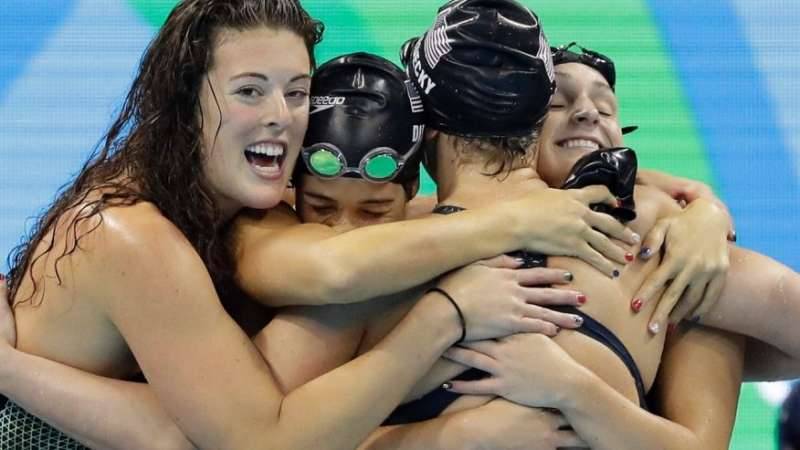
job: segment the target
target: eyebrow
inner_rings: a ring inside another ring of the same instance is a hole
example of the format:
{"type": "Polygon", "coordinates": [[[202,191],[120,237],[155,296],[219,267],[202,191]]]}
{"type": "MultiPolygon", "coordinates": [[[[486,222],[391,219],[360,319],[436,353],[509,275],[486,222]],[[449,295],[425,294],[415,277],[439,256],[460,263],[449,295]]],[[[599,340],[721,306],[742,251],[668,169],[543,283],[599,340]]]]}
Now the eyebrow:
{"type": "Polygon", "coordinates": [[[329,197],[325,196],[321,194],[311,192],[304,190],[302,195],[306,196],[319,200],[326,201],[335,202],[335,200],[329,197]]]}
{"type": "Polygon", "coordinates": [[[385,205],[393,203],[394,199],[372,199],[361,202],[361,204],[368,205],[374,205],[378,206],[385,205]]]}
{"type": "MultiPolygon", "coordinates": [[[[238,74],[232,77],[231,80],[232,81],[237,79],[251,77],[260,79],[268,83],[269,79],[266,75],[256,72],[243,72],[245,73],[238,74]]],[[[289,82],[294,82],[300,80],[306,79],[310,80],[311,76],[308,74],[298,74],[290,79],[289,82]]]]}
{"type": "MultiPolygon", "coordinates": [[[[617,96],[607,83],[599,80],[592,81],[592,86],[600,88],[607,91],[613,95],[617,96]]],[[[555,74],[566,78],[571,81],[575,82],[575,77],[568,73],[560,71],[555,71],[555,74]]]]}
{"type": "MultiPolygon", "coordinates": [[[[388,198],[386,199],[371,199],[359,202],[359,203],[363,205],[378,206],[387,205],[393,203],[394,199],[388,198]]],[[[336,200],[326,196],[322,194],[306,191],[304,191],[302,195],[310,197],[314,199],[323,201],[336,202],[336,200]]]]}

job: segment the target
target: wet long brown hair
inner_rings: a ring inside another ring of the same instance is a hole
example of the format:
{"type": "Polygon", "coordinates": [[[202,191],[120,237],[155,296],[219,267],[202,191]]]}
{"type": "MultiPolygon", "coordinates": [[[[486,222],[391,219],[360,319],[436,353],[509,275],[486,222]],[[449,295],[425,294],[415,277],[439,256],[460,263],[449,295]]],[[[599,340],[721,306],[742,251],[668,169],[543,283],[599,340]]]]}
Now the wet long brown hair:
{"type": "Polygon", "coordinates": [[[202,81],[213,63],[212,54],[217,36],[224,29],[245,30],[262,26],[287,29],[296,33],[304,39],[313,68],[314,64],[314,46],[321,40],[323,25],[312,19],[297,0],[186,0],[178,3],[144,53],[136,76],[119,113],[106,134],[75,178],[60,191],[52,205],[37,218],[28,236],[9,256],[9,300],[16,304],[35,300],[38,285],[32,271],[39,260],[54,249],[57,226],[62,218],[69,217],[67,240],[55,261],[56,275],[61,283],[58,267],[60,260],[76,251],[81,239],[101,225],[103,209],[112,206],[131,205],[141,201],[152,202],[161,213],[181,230],[205,262],[218,290],[229,284],[235,267],[225,239],[225,225],[203,178],[202,126],[199,96],[202,81]],[[26,272],[32,277],[33,290],[29,298],[13,300],[26,272]],[[94,217],[99,217],[87,231],[80,225],[94,217]],[[45,249],[36,250],[44,239],[49,244],[45,249]]]}

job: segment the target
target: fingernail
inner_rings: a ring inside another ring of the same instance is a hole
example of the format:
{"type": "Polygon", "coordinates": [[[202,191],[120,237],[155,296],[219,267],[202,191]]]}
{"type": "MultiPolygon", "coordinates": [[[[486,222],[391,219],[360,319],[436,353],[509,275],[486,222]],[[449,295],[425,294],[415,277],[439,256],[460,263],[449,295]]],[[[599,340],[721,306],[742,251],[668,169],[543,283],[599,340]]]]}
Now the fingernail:
{"type": "Polygon", "coordinates": [[[625,257],[626,261],[631,262],[634,260],[634,255],[631,253],[626,253],[624,257],[625,257]]]}
{"type": "Polygon", "coordinates": [[[450,390],[452,387],[452,383],[450,382],[444,382],[441,386],[442,388],[446,390],[450,390]]]}
{"type": "Polygon", "coordinates": [[[649,331],[653,334],[658,334],[660,330],[660,325],[657,323],[654,322],[649,325],[649,331]]]}
{"type": "Polygon", "coordinates": [[[620,271],[616,269],[612,272],[612,277],[614,278],[618,278],[620,275],[620,271]]]}
{"type": "Polygon", "coordinates": [[[667,333],[670,334],[674,333],[674,332],[676,328],[676,324],[672,323],[670,323],[667,328],[667,333]]]}
{"type": "Polygon", "coordinates": [[[622,200],[618,198],[616,200],[616,205],[614,205],[618,208],[620,208],[622,205],[622,200]]]}
{"type": "Polygon", "coordinates": [[[578,304],[583,305],[587,302],[588,299],[586,295],[582,294],[580,294],[577,296],[577,300],[578,304]]]}
{"type": "Polygon", "coordinates": [[[570,272],[565,272],[563,276],[564,280],[567,282],[572,282],[574,278],[573,274],[570,272]]]}
{"type": "Polygon", "coordinates": [[[641,241],[641,236],[638,234],[637,233],[633,233],[632,236],[632,241],[635,243],[640,243],[641,241]]]}
{"type": "Polygon", "coordinates": [[[735,231],[731,231],[728,236],[728,241],[735,243],[737,242],[737,234],[735,231]]]}
{"type": "Polygon", "coordinates": [[[644,259],[648,259],[651,255],[652,257],[652,250],[648,247],[642,247],[640,251],[640,257],[644,259]]]}
{"type": "Polygon", "coordinates": [[[584,321],[583,317],[575,315],[573,318],[574,321],[577,326],[581,326],[582,325],[584,321]]]}
{"type": "Polygon", "coordinates": [[[6,276],[2,273],[0,273],[0,282],[4,282],[6,278],[6,276]]]}
{"type": "Polygon", "coordinates": [[[641,309],[643,305],[643,300],[638,298],[636,300],[635,298],[631,304],[631,308],[634,312],[638,313],[641,309]]]}

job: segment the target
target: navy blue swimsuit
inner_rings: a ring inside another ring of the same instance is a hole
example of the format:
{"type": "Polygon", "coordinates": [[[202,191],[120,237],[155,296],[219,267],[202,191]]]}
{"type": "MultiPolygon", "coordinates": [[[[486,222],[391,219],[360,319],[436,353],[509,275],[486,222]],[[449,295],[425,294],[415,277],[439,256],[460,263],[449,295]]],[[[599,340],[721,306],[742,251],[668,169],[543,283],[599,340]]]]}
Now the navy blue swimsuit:
{"type": "MultiPolygon", "coordinates": [[[[632,150],[626,148],[602,150],[588,154],[576,163],[570,176],[565,184],[565,188],[577,188],[595,184],[606,185],[620,200],[620,207],[612,208],[605,205],[592,205],[592,209],[613,215],[620,221],[626,222],[635,218],[633,197],[636,169],[636,157],[632,150]]],[[[632,356],[624,345],[611,330],[573,306],[551,306],[550,309],[580,316],[584,319],[583,325],[575,330],[603,344],[615,353],[627,367],[635,383],[641,407],[647,409],[645,388],[642,376],[632,356]]],[[[439,387],[420,398],[397,407],[385,421],[383,425],[395,425],[423,421],[437,417],[461,395],[439,387]]],[[[522,268],[547,267],[547,256],[527,251],[518,251],[508,254],[512,257],[523,260],[522,268]]],[[[464,371],[453,379],[470,381],[483,378],[489,374],[473,368],[464,371]]],[[[448,205],[439,205],[432,211],[437,214],[450,214],[464,210],[464,208],[448,205]]]]}

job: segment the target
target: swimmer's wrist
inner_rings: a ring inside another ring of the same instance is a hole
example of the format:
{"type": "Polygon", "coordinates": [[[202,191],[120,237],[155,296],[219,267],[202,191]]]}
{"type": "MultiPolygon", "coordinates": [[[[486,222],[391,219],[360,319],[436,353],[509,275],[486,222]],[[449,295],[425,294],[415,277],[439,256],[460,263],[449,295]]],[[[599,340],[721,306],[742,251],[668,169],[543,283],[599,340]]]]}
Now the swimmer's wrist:
{"type": "Polygon", "coordinates": [[[425,294],[412,311],[417,319],[423,322],[426,328],[432,330],[436,330],[435,337],[438,343],[442,344],[444,348],[450,347],[458,341],[462,333],[462,327],[458,313],[448,300],[436,292],[431,292],[425,294]]]}
{"type": "Polygon", "coordinates": [[[599,378],[592,372],[579,364],[575,363],[573,369],[562,372],[561,384],[562,388],[558,392],[555,402],[549,406],[560,410],[566,413],[568,411],[578,411],[585,407],[586,401],[590,399],[595,398],[594,391],[600,383],[605,384],[605,382],[599,378]]]}

